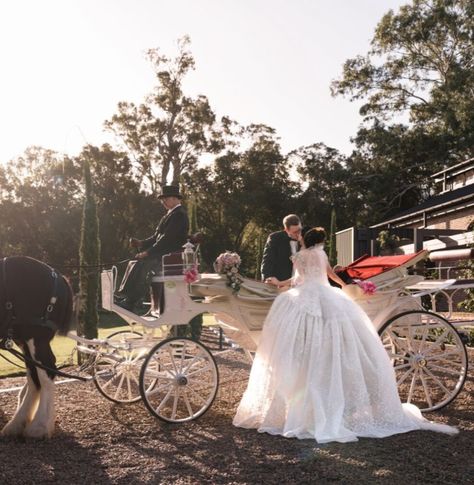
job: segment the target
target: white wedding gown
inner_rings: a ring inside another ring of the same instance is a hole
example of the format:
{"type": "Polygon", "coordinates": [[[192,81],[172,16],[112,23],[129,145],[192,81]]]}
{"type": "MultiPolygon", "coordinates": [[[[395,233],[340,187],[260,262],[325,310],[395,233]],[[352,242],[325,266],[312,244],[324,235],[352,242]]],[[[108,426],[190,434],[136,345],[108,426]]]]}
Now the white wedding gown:
{"type": "Polygon", "coordinates": [[[335,441],[343,442],[356,441],[358,437],[384,437],[413,430],[424,429],[456,434],[456,428],[427,421],[415,406],[400,402],[391,362],[371,322],[363,310],[340,290],[329,285],[326,270],[329,261],[321,245],[300,251],[294,258],[296,286],[276,298],[265,321],[260,343],[256,353],[247,388],[237,410],[233,423],[237,426],[289,437],[316,439],[320,443],[335,441]]]}

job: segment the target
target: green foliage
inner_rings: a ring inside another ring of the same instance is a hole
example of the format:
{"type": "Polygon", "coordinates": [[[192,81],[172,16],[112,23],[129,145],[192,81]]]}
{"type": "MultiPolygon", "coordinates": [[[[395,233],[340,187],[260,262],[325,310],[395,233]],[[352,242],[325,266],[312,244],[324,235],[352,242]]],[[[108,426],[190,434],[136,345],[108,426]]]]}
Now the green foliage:
{"type": "Polygon", "coordinates": [[[93,190],[89,162],[86,158],[84,161],[84,179],[85,191],[81,232],[80,253],[80,308],[78,326],[78,334],[90,338],[97,338],[98,310],[99,274],[100,252],[99,229],[99,221],[97,215],[97,208],[93,190]]]}
{"type": "Polygon", "coordinates": [[[389,255],[394,254],[400,240],[400,239],[396,234],[391,234],[389,230],[380,231],[376,239],[379,249],[380,253],[384,255],[389,255]]]}
{"type": "Polygon", "coordinates": [[[40,147],[30,147],[22,155],[0,168],[0,210],[2,222],[0,226],[0,254],[7,256],[23,254],[45,261],[61,270],[61,266],[71,264],[77,261],[81,209],[80,204],[81,189],[79,181],[80,169],[75,161],[40,147]]]}
{"type": "Polygon", "coordinates": [[[294,199],[297,194],[297,185],[289,181],[289,162],[282,156],[273,130],[263,125],[251,125],[245,128],[245,133],[249,138],[250,147],[243,151],[229,151],[216,159],[212,166],[195,170],[191,173],[184,175],[183,180],[188,188],[188,197],[197,201],[199,209],[199,221],[205,237],[202,252],[204,265],[212,268],[212,263],[219,254],[227,250],[238,252],[243,261],[241,269],[242,274],[255,275],[258,240],[262,231],[266,235],[273,230],[280,228],[283,217],[294,209],[296,205],[294,199]]]}
{"type": "MultiPolygon", "coordinates": [[[[194,69],[194,59],[189,49],[190,39],[186,36],[178,41],[178,55],[172,59],[160,53],[159,49],[151,49],[146,52],[156,75],[157,84],[152,93],[148,95],[143,103],[137,106],[129,102],[119,102],[118,113],[105,123],[106,127],[122,139],[136,163],[134,167],[140,177],[147,182],[147,187],[152,193],[156,193],[161,185],[165,185],[172,170],[172,183],[177,184],[183,171],[187,171],[195,167],[199,156],[204,153],[219,150],[221,146],[220,136],[217,132],[214,114],[206,97],[202,95],[192,99],[183,93],[183,81],[187,74],[194,69]]],[[[224,119],[223,124],[228,125],[224,119]]]]}
{"type": "Polygon", "coordinates": [[[347,159],[335,149],[327,146],[322,143],[318,143],[313,145],[300,148],[290,153],[290,158],[296,162],[297,171],[303,181],[307,183],[307,188],[299,199],[296,213],[300,215],[305,223],[312,226],[322,226],[329,229],[331,221],[331,213],[334,208],[340,216],[339,223],[341,227],[352,226],[357,219],[363,203],[363,198],[360,193],[360,187],[352,183],[352,174],[347,168],[347,159]]]}
{"type": "Polygon", "coordinates": [[[472,157],[474,153],[474,3],[469,0],[415,0],[401,7],[398,12],[389,11],[379,22],[367,54],[346,61],[341,78],[332,83],[332,95],[347,95],[352,100],[364,100],[360,112],[365,122],[355,137],[356,149],[346,163],[353,176],[353,187],[359,186],[364,203],[358,219],[365,224],[370,224],[415,205],[430,195],[430,175],[450,164],[472,157]],[[409,124],[392,123],[401,119],[409,119],[409,124]]]}

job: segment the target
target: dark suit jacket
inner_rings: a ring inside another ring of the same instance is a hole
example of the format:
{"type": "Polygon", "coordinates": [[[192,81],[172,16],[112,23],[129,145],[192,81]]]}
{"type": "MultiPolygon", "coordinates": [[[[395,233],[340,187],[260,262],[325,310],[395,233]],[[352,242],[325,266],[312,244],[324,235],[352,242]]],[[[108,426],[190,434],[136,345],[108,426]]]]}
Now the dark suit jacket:
{"type": "Polygon", "coordinates": [[[273,276],[281,281],[291,278],[293,266],[291,259],[291,255],[290,238],[285,231],[278,231],[269,235],[265,246],[262,260],[261,271],[263,279],[273,276]]]}
{"type": "Polygon", "coordinates": [[[141,249],[147,251],[150,258],[160,258],[164,255],[173,252],[182,251],[182,247],[187,239],[189,228],[189,222],[186,210],[183,206],[179,206],[163,217],[160,222],[153,236],[141,241],[141,249]]]}

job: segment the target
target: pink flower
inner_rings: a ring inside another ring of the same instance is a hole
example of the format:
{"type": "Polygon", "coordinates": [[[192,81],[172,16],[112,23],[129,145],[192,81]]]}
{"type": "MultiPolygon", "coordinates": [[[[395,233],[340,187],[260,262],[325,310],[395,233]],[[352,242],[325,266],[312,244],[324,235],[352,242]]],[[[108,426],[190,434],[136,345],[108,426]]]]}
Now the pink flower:
{"type": "Polygon", "coordinates": [[[193,282],[197,281],[199,274],[196,268],[194,267],[190,269],[189,269],[184,272],[184,281],[189,284],[193,283],[193,282]]]}
{"type": "Polygon", "coordinates": [[[358,280],[360,281],[356,281],[356,284],[363,290],[364,294],[369,295],[373,295],[376,291],[377,289],[375,284],[370,281],[362,281],[358,280]]]}

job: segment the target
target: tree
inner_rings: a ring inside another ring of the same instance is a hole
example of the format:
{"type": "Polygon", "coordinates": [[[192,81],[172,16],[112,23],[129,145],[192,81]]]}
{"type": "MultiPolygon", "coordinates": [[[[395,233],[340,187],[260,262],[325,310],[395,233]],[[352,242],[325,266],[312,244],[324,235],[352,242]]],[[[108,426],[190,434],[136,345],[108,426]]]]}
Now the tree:
{"type": "Polygon", "coordinates": [[[282,155],[273,129],[263,125],[249,125],[244,131],[247,138],[247,150],[230,150],[217,158],[212,166],[195,170],[184,177],[188,198],[196,199],[199,209],[199,221],[205,234],[205,243],[202,248],[204,262],[210,267],[218,254],[226,250],[236,251],[241,255],[243,263],[241,268],[244,273],[254,276],[257,264],[258,240],[262,232],[266,234],[280,227],[282,218],[296,207],[295,197],[298,193],[298,185],[289,180],[289,161],[282,155]]]}
{"type": "Polygon", "coordinates": [[[473,156],[474,149],[474,45],[472,41],[474,28],[474,4],[467,0],[414,0],[411,4],[401,7],[397,13],[389,11],[378,24],[368,54],[345,61],[342,78],[332,83],[332,95],[348,95],[351,100],[364,100],[360,112],[365,120],[354,139],[356,149],[346,162],[346,168],[351,174],[351,192],[358,193],[363,206],[358,213],[357,222],[364,224],[370,224],[387,218],[396,213],[417,205],[433,193],[432,174],[455,162],[473,156]]]}
{"type": "Polygon", "coordinates": [[[89,162],[85,159],[84,164],[84,179],[85,191],[81,232],[80,255],[80,298],[81,304],[79,316],[78,329],[78,334],[90,339],[98,337],[97,327],[98,323],[98,301],[99,279],[100,250],[99,229],[99,221],[97,215],[97,209],[93,191],[89,162]]]}
{"type": "Polygon", "coordinates": [[[347,169],[346,165],[347,161],[345,156],[341,154],[335,149],[327,146],[322,143],[316,143],[310,146],[302,147],[292,152],[289,156],[296,162],[297,171],[306,187],[298,202],[296,213],[301,215],[305,223],[329,228],[331,220],[331,212],[333,208],[340,214],[340,222],[343,226],[352,225],[357,218],[358,213],[363,202],[360,198],[359,190],[354,190],[351,181],[352,174],[347,169]]]}
{"type": "Polygon", "coordinates": [[[414,0],[411,4],[402,6],[398,12],[389,11],[378,24],[368,54],[345,61],[342,78],[332,83],[332,95],[349,95],[351,100],[365,100],[360,111],[367,121],[378,121],[379,125],[385,120],[390,120],[399,115],[408,114],[411,125],[422,131],[424,135],[434,140],[438,151],[438,160],[443,163],[472,156],[474,144],[474,3],[470,0],[414,0]]]}
{"type": "Polygon", "coordinates": [[[157,222],[165,211],[157,197],[140,189],[141,182],[139,176],[133,173],[132,164],[126,153],[114,150],[108,145],[104,145],[100,148],[89,145],[84,147],[78,158],[78,163],[88,163],[94,180],[101,181],[94,186],[94,196],[97,203],[98,216],[100,221],[101,259],[105,263],[121,260],[130,256],[130,250],[128,242],[130,236],[145,238],[154,232],[157,222]]]}
{"type": "Polygon", "coordinates": [[[77,263],[81,210],[80,168],[74,160],[40,147],[30,147],[23,154],[0,168],[0,190],[1,194],[0,209],[2,220],[0,227],[0,253],[7,255],[19,254],[28,255],[46,262],[62,270],[62,266],[77,263]]]}
{"type": "MultiPolygon", "coordinates": [[[[111,120],[105,122],[105,126],[121,138],[130,152],[140,176],[146,179],[148,187],[152,193],[156,193],[160,185],[165,185],[172,169],[172,183],[177,184],[183,171],[191,170],[195,166],[200,155],[206,152],[214,152],[221,148],[220,136],[215,129],[215,116],[206,97],[202,95],[192,98],[183,94],[183,79],[195,67],[195,61],[189,49],[190,41],[186,35],[178,41],[178,55],[172,59],[160,53],[159,49],[151,49],[147,51],[147,56],[153,67],[158,83],[152,93],[138,106],[129,102],[119,102],[118,113],[112,116],[111,120]]],[[[228,126],[225,118],[222,125],[228,126]]]]}

